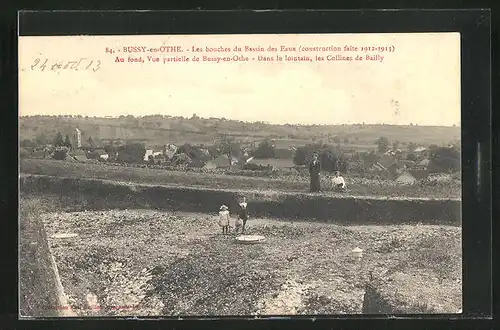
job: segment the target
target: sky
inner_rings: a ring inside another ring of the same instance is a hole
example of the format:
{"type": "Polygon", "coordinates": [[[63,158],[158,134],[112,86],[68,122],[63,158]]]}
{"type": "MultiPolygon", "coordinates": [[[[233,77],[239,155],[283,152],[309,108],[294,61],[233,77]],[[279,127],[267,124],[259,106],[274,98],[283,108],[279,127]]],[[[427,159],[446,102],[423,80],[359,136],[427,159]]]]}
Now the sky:
{"type": "Polygon", "coordinates": [[[128,115],[140,116],[156,114],[189,117],[194,114],[203,117],[219,117],[247,121],[262,121],[274,124],[345,124],[356,123],[377,124],[460,125],[460,35],[456,33],[410,34],[356,34],[284,35],[106,36],[19,37],[19,115],[77,115],[98,117],[128,115]],[[232,56],[237,54],[249,57],[285,55],[296,56],[362,56],[364,61],[260,62],[256,61],[223,63],[205,62],[162,62],[161,56],[171,57],[181,55],[191,58],[195,55],[192,48],[248,46],[277,47],[283,46],[339,46],[342,51],[310,52],[263,52],[195,53],[200,56],[232,56]],[[160,63],[147,63],[146,54],[116,52],[126,46],[158,47],[162,46],[179,45],[184,52],[159,54],[160,63]],[[77,61],[86,57],[79,70],[38,70],[46,58],[48,65],[59,62],[77,61]],[[361,46],[393,46],[393,52],[362,51],[361,46]],[[136,57],[142,55],[145,63],[127,63],[129,55],[136,57]],[[99,70],[95,71],[83,69],[91,60],[99,64],[99,70]],[[382,61],[366,61],[366,54],[384,56],[382,61]],[[358,51],[344,51],[344,46],[358,47],[358,51]],[[124,58],[124,63],[115,63],[116,55],[124,58]],[[114,54],[106,53],[106,47],[116,50],[114,54]],[[35,68],[31,69],[37,58],[41,61],[35,68]]]}

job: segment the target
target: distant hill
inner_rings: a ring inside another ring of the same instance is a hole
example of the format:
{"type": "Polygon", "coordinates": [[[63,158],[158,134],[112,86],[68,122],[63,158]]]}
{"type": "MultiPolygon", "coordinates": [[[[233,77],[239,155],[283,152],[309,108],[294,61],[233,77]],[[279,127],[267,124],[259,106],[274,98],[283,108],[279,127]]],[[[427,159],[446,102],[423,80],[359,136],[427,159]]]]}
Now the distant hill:
{"type": "Polygon", "coordinates": [[[59,131],[64,135],[71,134],[77,128],[82,131],[82,140],[86,141],[90,136],[96,144],[103,144],[112,139],[119,139],[144,143],[148,146],[186,143],[212,145],[220,134],[225,134],[245,144],[256,143],[266,138],[275,139],[277,148],[287,148],[320,141],[327,143],[339,144],[357,150],[367,150],[375,147],[374,142],[381,136],[387,137],[390,142],[398,141],[403,145],[411,142],[421,145],[435,144],[439,145],[446,144],[460,139],[460,127],[375,125],[354,124],[350,125],[314,125],[310,126],[292,125],[273,125],[259,122],[251,123],[220,118],[187,118],[155,115],[137,118],[132,116],[123,116],[119,118],[101,118],[74,116],[39,116],[21,117],[19,122],[20,134],[20,139],[34,139],[43,135],[51,142],[59,131]]]}

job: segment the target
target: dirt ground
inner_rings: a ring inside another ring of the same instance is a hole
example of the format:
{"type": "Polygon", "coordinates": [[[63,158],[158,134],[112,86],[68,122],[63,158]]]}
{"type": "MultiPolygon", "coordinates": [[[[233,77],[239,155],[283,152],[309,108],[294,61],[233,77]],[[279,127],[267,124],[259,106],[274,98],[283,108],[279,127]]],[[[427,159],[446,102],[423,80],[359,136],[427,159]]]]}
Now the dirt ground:
{"type": "Polygon", "coordinates": [[[426,299],[439,301],[443,313],[453,313],[461,308],[461,228],[441,226],[342,226],[321,223],[293,222],[270,219],[249,219],[247,233],[266,236],[265,242],[252,245],[237,244],[232,236],[223,236],[217,224],[216,214],[203,214],[141,210],[113,210],[109,211],[43,213],[42,217],[45,224],[50,246],[58,266],[63,286],[73,309],[80,315],[99,316],[220,315],[325,314],[344,314],[361,313],[365,284],[370,277],[384,276],[388,272],[420,271],[430,278],[439,280],[440,290],[433,294],[433,287],[425,288],[426,282],[418,284],[426,299]],[[364,249],[362,261],[355,262],[349,252],[356,247],[364,249]],[[53,238],[56,233],[76,233],[76,238],[53,238]]]}

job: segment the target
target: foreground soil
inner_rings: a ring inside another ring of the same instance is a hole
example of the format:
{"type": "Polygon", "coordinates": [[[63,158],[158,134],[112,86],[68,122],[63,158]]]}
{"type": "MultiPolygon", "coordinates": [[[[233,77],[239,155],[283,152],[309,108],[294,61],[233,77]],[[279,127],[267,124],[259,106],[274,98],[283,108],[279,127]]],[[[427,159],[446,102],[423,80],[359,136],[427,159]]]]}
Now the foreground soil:
{"type": "Polygon", "coordinates": [[[407,269],[412,272],[421,271],[431,279],[428,288],[420,281],[414,291],[427,292],[425,299],[440,302],[441,313],[454,313],[461,308],[461,228],[440,226],[361,226],[351,227],[317,223],[288,222],[269,219],[250,219],[247,234],[257,234],[266,236],[266,242],[253,245],[235,244],[233,236],[223,236],[219,231],[216,215],[145,210],[115,210],[101,212],[59,212],[42,214],[49,239],[49,244],[57,262],[63,286],[73,309],[80,315],[150,315],[259,315],[282,314],[342,314],[361,313],[365,284],[371,276],[376,277],[395,269],[403,273],[407,269]],[[355,262],[348,253],[357,246],[364,250],[362,262],[355,262]],[[439,283],[441,295],[432,297],[432,283],[439,283]],[[53,234],[72,233],[79,236],[68,238],[54,238],[53,234]]]}

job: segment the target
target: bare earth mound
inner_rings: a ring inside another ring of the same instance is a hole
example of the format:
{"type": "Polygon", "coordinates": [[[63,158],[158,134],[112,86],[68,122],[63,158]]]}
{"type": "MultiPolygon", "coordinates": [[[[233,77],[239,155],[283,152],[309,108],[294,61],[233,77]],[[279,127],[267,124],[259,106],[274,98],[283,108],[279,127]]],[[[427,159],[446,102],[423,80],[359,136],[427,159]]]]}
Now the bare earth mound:
{"type": "Polygon", "coordinates": [[[453,282],[460,285],[447,287],[436,299],[435,312],[456,313],[448,309],[461,307],[461,295],[460,228],[443,226],[340,226],[322,223],[289,222],[264,219],[250,219],[248,234],[265,236],[265,242],[249,245],[234,243],[234,237],[221,235],[215,215],[145,210],[115,210],[109,211],[46,213],[42,215],[51,247],[58,265],[62,283],[73,309],[80,315],[239,315],[362,313],[365,288],[371,274],[378,278],[397,272],[406,276],[402,281],[411,285],[418,284],[422,290],[436,281],[453,282]],[[364,257],[361,262],[354,262],[348,254],[356,245],[364,250],[364,257]],[[429,281],[415,280],[408,275],[416,272],[425,273],[429,281]],[[50,237],[56,233],[78,234],[78,236],[64,238],[50,237]],[[452,304],[439,302],[452,300],[452,304]],[[447,249],[439,248],[446,243],[447,249]]]}

